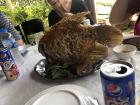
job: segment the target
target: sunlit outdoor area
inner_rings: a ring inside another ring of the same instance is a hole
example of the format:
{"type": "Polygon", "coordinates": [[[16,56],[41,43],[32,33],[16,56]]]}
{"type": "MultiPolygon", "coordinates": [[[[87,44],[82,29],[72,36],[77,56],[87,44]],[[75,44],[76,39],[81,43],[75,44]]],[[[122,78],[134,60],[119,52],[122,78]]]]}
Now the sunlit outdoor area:
{"type": "Polygon", "coordinates": [[[0,105],[140,105],[140,30],[140,0],[0,0],[0,105]]]}
{"type": "MultiPolygon", "coordinates": [[[[47,26],[48,28],[48,15],[51,9],[52,9],[48,2],[46,1],[48,0],[0,0],[0,10],[4,12],[12,22],[14,25],[15,26],[21,24],[22,22],[37,18],[42,20],[46,28],[47,26]]],[[[112,7],[116,0],[95,0],[95,4],[96,12],[98,23],[109,24],[109,17],[110,11],[112,7]]],[[[124,33],[128,33],[127,32],[131,34],[133,33],[133,30],[130,30],[133,28],[136,18],[136,16],[134,16],[131,20],[122,25],[118,25],[118,29],[119,27],[124,33]]]]}

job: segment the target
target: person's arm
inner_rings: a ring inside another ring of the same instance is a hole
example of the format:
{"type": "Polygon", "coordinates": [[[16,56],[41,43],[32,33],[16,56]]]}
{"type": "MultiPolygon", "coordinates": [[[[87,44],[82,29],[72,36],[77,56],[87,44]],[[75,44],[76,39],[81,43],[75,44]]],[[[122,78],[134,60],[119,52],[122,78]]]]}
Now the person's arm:
{"type": "Polygon", "coordinates": [[[66,14],[64,13],[69,13],[71,8],[71,0],[61,0],[56,3],[58,4],[52,5],[53,8],[57,13],[60,17],[62,17],[66,14]]]}
{"type": "Polygon", "coordinates": [[[8,30],[13,36],[16,41],[17,45],[17,46],[21,46],[25,44],[24,43],[21,36],[14,27],[10,21],[9,22],[7,21],[6,25],[5,25],[8,30]]]}
{"type": "Polygon", "coordinates": [[[17,43],[18,40],[17,46],[18,45],[24,44],[22,40],[22,38],[14,27],[13,25],[7,17],[8,16],[4,15],[0,10],[0,26],[3,27],[7,28],[8,32],[10,32],[13,36],[17,43]],[[20,43],[19,44],[19,42],[20,42],[20,43]]]}
{"type": "Polygon", "coordinates": [[[16,40],[17,47],[18,46],[23,46],[24,44],[23,40],[21,38],[20,40],[16,40]]]}
{"type": "Polygon", "coordinates": [[[16,35],[14,35],[14,37],[16,41],[17,46],[21,46],[25,44],[24,43],[20,35],[18,34],[16,35]]]}
{"type": "Polygon", "coordinates": [[[88,9],[91,13],[91,17],[95,23],[97,23],[96,14],[96,12],[94,0],[84,0],[88,8],[88,9]]]}
{"type": "Polygon", "coordinates": [[[111,11],[110,15],[109,20],[112,25],[120,24],[124,22],[129,19],[132,15],[132,14],[128,12],[128,6],[130,1],[128,0],[117,0],[114,5],[111,11]]]}

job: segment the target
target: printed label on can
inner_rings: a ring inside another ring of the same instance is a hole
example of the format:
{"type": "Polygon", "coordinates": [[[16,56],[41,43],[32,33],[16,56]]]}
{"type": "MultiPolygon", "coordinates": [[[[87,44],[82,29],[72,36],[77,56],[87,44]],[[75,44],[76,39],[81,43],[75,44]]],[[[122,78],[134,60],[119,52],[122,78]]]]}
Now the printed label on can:
{"type": "Polygon", "coordinates": [[[10,52],[8,49],[4,49],[0,51],[0,64],[2,68],[2,69],[4,72],[8,80],[14,80],[18,77],[19,73],[19,71],[16,65],[10,52]]]}

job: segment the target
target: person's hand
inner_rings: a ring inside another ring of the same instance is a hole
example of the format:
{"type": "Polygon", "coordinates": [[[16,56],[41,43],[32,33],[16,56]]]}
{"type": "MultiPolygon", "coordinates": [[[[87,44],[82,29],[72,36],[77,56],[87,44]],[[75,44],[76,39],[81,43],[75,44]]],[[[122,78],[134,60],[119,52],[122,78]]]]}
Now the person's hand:
{"type": "Polygon", "coordinates": [[[24,44],[23,40],[21,39],[16,41],[17,46],[23,46],[24,44]]]}
{"type": "Polygon", "coordinates": [[[70,13],[66,13],[65,12],[64,17],[67,16],[72,16],[74,14],[70,13]]]}

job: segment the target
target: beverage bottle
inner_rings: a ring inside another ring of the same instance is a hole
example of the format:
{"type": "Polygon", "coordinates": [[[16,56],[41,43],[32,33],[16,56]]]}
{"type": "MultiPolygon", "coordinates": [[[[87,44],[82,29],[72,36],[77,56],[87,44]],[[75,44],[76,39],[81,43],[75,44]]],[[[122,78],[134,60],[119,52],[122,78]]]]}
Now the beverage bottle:
{"type": "MultiPolygon", "coordinates": [[[[2,32],[6,30],[7,29],[0,29],[0,65],[2,69],[2,70],[5,75],[8,81],[9,80],[13,80],[17,79],[18,75],[19,75],[19,71],[17,66],[10,51],[10,47],[9,46],[10,46],[9,42],[5,43],[5,41],[7,41],[9,37],[9,34],[5,32],[2,32]],[[8,46],[6,46],[7,44],[8,46]]],[[[2,72],[1,73],[2,75],[2,72]]]]}
{"type": "Polygon", "coordinates": [[[23,64],[24,61],[22,56],[18,49],[16,42],[11,33],[8,32],[6,28],[1,28],[0,31],[0,39],[4,47],[9,49],[14,59],[16,64],[18,65],[16,66],[21,66],[19,65],[23,64]]]}

